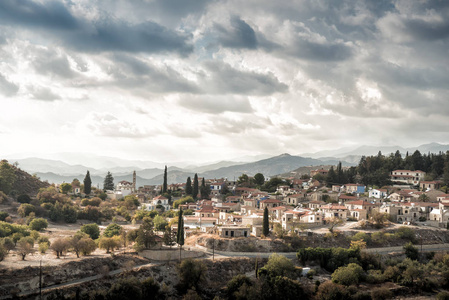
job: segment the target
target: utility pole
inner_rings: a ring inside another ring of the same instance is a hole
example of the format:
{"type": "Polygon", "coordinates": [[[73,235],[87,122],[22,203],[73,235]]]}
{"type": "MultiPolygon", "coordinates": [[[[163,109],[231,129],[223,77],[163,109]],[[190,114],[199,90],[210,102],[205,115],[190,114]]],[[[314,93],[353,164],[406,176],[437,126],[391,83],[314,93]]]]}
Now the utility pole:
{"type": "Polygon", "coordinates": [[[213,239],[213,246],[212,244],[213,248],[212,246],[213,250],[213,261],[214,259],[214,252],[215,244],[215,240],[213,237],[212,241],[213,239]]]}
{"type": "Polygon", "coordinates": [[[39,299],[42,300],[42,260],[40,260],[40,264],[39,277],[39,299]]]}

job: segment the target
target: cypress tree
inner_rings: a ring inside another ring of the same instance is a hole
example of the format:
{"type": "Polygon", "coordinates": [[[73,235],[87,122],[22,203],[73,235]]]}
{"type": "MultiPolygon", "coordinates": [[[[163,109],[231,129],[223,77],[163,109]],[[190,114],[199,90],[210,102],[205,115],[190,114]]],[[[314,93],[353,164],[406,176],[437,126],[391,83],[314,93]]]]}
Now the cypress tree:
{"type": "Polygon", "coordinates": [[[192,195],[194,199],[196,199],[198,195],[199,189],[198,175],[196,174],[195,173],[194,180],[193,191],[193,195],[192,195]]]}
{"type": "Polygon", "coordinates": [[[111,173],[110,174],[109,170],[104,180],[103,189],[104,191],[109,190],[114,190],[114,179],[111,173]]]}
{"type": "Polygon", "coordinates": [[[87,172],[83,182],[84,183],[84,187],[83,192],[87,195],[89,195],[91,192],[91,188],[92,182],[90,177],[90,173],[88,170],[87,172]]]}
{"type": "Polygon", "coordinates": [[[164,174],[163,183],[163,188],[162,193],[166,193],[167,191],[167,166],[165,166],[164,174]]]}
{"type": "Polygon", "coordinates": [[[264,210],[263,221],[263,234],[264,236],[268,236],[269,232],[269,227],[268,210],[266,206],[264,210]]]}
{"type": "Polygon", "coordinates": [[[193,192],[192,187],[191,179],[189,176],[187,179],[185,191],[186,193],[186,195],[192,195],[193,192]]]}
{"type": "Polygon", "coordinates": [[[180,261],[181,259],[181,251],[182,247],[184,244],[184,230],[183,213],[182,208],[180,208],[178,218],[178,224],[177,237],[176,241],[180,248],[180,261]]]}

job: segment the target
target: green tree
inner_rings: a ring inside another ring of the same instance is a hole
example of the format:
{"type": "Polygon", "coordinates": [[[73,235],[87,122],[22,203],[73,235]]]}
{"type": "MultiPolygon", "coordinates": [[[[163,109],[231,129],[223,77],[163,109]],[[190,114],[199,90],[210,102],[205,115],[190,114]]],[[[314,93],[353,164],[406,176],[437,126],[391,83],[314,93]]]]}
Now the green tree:
{"type": "Polygon", "coordinates": [[[98,224],[93,223],[91,224],[86,224],[81,226],[80,231],[87,234],[90,238],[94,239],[94,240],[99,238],[100,234],[100,229],[98,225],[98,224]]]}
{"type": "Polygon", "coordinates": [[[340,267],[336,270],[334,272],[331,277],[333,282],[338,284],[342,284],[347,286],[352,285],[357,285],[360,283],[364,276],[364,272],[361,266],[357,264],[353,263],[351,263],[346,266],[340,267]]]}
{"type": "Polygon", "coordinates": [[[159,215],[153,219],[154,226],[157,231],[164,231],[168,223],[165,218],[159,215]]]}
{"type": "Polygon", "coordinates": [[[335,171],[333,166],[332,165],[328,172],[326,179],[328,186],[332,186],[332,185],[337,183],[338,179],[337,180],[337,175],[335,171]]]}
{"type": "Polygon", "coordinates": [[[172,231],[170,226],[166,226],[163,237],[163,241],[165,245],[172,247],[175,243],[175,239],[176,239],[172,231]]]}
{"type": "Polygon", "coordinates": [[[109,237],[118,236],[120,235],[122,230],[122,226],[119,225],[115,223],[110,223],[106,228],[103,233],[104,236],[109,237]]]}
{"type": "Polygon", "coordinates": [[[188,258],[181,262],[178,268],[178,273],[180,281],[178,288],[182,291],[186,291],[188,289],[195,289],[196,291],[200,290],[201,284],[205,279],[205,275],[207,270],[205,265],[202,261],[198,260],[194,260],[190,258],[188,258]]]}
{"type": "Polygon", "coordinates": [[[0,163],[0,191],[2,191],[6,194],[9,194],[12,190],[14,184],[16,180],[15,169],[14,167],[9,164],[7,160],[2,160],[0,163]]]}
{"type": "Polygon", "coordinates": [[[269,234],[269,222],[268,211],[267,207],[265,207],[263,217],[263,232],[262,232],[264,236],[268,236],[269,234]]]}
{"type": "Polygon", "coordinates": [[[258,274],[259,276],[263,274],[268,275],[268,277],[273,278],[278,277],[276,276],[287,277],[293,279],[297,277],[295,273],[295,267],[292,261],[284,256],[276,253],[271,254],[266,265],[262,268],[260,268],[258,274]]]}
{"type": "Polygon", "coordinates": [[[263,174],[262,173],[258,173],[254,175],[254,180],[256,185],[261,186],[265,183],[265,178],[263,174]]]}
{"type": "Polygon", "coordinates": [[[110,253],[112,249],[112,252],[115,248],[119,248],[120,244],[120,240],[118,236],[111,237],[107,237],[103,236],[98,240],[98,246],[101,250],[102,249],[106,250],[106,253],[110,253]]]}
{"type": "Polygon", "coordinates": [[[150,218],[146,217],[145,216],[142,223],[137,232],[137,234],[135,248],[138,251],[145,249],[150,249],[152,245],[156,244],[155,243],[155,239],[154,226],[153,222],[150,218]]]}
{"type": "Polygon", "coordinates": [[[110,174],[109,170],[104,180],[103,189],[104,191],[113,190],[114,190],[114,179],[111,173],[110,174]]]}
{"type": "Polygon", "coordinates": [[[60,185],[60,189],[63,194],[67,194],[72,191],[72,187],[71,184],[67,183],[63,183],[60,185]]]}
{"type": "Polygon", "coordinates": [[[413,246],[414,245],[410,242],[409,242],[403,246],[403,248],[405,252],[406,257],[412,260],[417,260],[419,257],[419,252],[417,247],[413,246]]]}
{"type": "Polygon", "coordinates": [[[186,186],[185,190],[186,196],[191,195],[193,194],[192,183],[191,184],[191,179],[192,178],[188,177],[186,182],[186,186]]]}
{"type": "Polygon", "coordinates": [[[91,192],[92,183],[89,170],[87,172],[83,181],[84,185],[84,193],[87,195],[89,195],[91,192]]]}
{"type": "Polygon", "coordinates": [[[22,260],[25,260],[26,255],[27,255],[33,252],[34,242],[34,240],[30,237],[23,237],[16,243],[17,253],[21,256],[22,260]]]}
{"type": "Polygon", "coordinates": [[[207,199],[209,198],[210,190],[210,186],[205,184],[205,180],[203,176],[201,187],[200,189],[201,199],[207,199]]]}
{"type": "Polygon", "coordinates": [[[167,166],[165,166],[163,180],[163,184],[162,193],[166,193],[167,191],[167,166]]]}
{"type": "Polygon", "coordinates": [[[48,223],[46,219],[40,218],[35,218],[30,222],[29,227],[32,230],[40,231],[48,227],[48,223]]]}
{"type": "Polygon", "coordinates": [[[198,176],[196,173],[194,176],[194,181],[193,188],[192,192],[194,200],[195,199],[197,199],[199,190],[199,187],[198,176]]]}

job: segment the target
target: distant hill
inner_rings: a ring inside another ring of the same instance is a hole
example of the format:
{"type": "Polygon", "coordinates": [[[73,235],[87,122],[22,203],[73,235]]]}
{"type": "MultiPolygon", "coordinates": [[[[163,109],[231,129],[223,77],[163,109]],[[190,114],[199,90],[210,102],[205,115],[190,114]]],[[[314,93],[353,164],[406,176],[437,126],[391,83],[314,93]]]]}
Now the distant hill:
{"type": "Polygon", "coordinates": [[[220,178],[224,177],[230,179],[236,179],[244,173],[250,176],[253,176],[257,173],[263,173],[266,177],[275,175],[285,173],[303,166],[320,165],[324,163],[318,159],[306,158],[298,156],[294,156],[287,154],[282,154],[274,157],[250,163],[227,167],[221,168],[215,170],[202,173],[201,176],[208,178],[220,178]]]}
{"type": "Polygon", "coordinates": [[[380,150],[384,155],[388,155],[391,153],[395,153],[398,149],[404,156],[408,151],[410,155],[417,150],[418,150],[423,154],[430,152],[431,153],[439,153],[440,151],[445,152],[449,150],[449,144],[431,143],[417,146],[411,147],[406,148],[398,146],[370,146],[364,145],[354,148],[347,147],[333,150],[329,150],[321,151],[314,153],[305,153],[300,155],[320,159],[323,157],[331,158],[330,157],[342,159],[349,156],[361,157],[363,155],[367,156],[372,155],[376,155],[380,150]]]}

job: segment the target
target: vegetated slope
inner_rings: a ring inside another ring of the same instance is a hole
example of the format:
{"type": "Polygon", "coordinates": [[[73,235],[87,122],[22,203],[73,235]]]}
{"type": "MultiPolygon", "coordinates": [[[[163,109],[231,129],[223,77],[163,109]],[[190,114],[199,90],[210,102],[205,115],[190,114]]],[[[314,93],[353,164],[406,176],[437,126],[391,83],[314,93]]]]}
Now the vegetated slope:
{"type": "Polygon", "coordinates": [[[44,188],[50,186],[49,182],[44,182],[40,180],[37,176],[33,176],[26,172],[20,169],[13,166],[15,171],[16,179],[13,185],[12,191],[13,191],[18,195],[25,194],[32,195],[36,195],[40,188],[44,188]]]}

